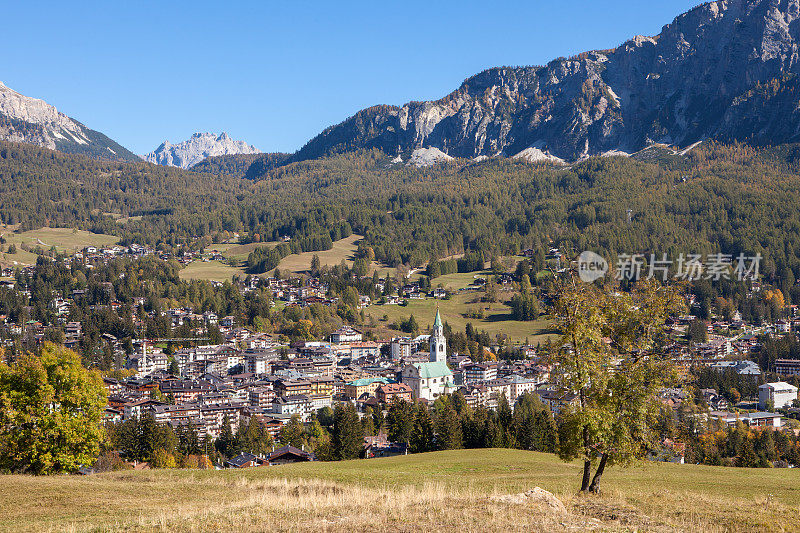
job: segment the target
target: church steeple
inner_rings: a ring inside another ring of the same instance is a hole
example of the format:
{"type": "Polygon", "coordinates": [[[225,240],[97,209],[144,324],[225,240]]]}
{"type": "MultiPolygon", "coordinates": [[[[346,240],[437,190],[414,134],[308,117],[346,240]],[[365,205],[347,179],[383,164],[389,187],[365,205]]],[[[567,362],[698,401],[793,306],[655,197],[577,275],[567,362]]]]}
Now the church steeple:
{"type": "Polygon", "coordinates": [[[433,326],[433,330],[429,339],[430,357],[430,362],[446,362],[447,353],[446,350],[446,340],[444,335],[442,322],[439,310],[437,306],[437,312],[433,326]]]}

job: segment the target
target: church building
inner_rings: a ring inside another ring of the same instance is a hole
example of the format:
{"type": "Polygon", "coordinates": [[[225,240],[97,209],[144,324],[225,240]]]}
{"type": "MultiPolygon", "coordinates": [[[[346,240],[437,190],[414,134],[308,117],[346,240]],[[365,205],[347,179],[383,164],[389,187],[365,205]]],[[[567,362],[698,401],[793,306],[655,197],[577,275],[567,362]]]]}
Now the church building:
{"type": "Polygon", "coordinates": [[[453,383],[453,373],[446,364],[447,354],[446,343],[440,314],[438,310],[429,340],[430,362],[409,364],[402,369],[401,378],[402,383],[406,384],[410,387],[415,398],[422,398],[432,402],[441,395],[455,392],[457,388],[453,383]]]}

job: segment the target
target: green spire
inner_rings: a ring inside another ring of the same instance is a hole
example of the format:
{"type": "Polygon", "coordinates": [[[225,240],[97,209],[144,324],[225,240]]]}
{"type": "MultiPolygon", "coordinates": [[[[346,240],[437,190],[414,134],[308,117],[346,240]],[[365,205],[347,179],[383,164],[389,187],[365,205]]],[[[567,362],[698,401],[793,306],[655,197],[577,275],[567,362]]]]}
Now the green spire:
{"type": "Polygon", "coordinates": [[[440,315],[439,309],[437,306],[437,311],[435,320],[433,325],[435,329],[436,328],[442,327],[442,323],[440,315]]]}

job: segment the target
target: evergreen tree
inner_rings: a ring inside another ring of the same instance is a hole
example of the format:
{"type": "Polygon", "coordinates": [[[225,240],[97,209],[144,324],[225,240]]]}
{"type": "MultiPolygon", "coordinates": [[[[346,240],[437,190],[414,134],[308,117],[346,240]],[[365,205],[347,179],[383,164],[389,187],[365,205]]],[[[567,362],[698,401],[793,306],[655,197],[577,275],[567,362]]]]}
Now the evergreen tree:
{"type": "Polygon", "coordinates": [[[431,451],[435,449],[435,442],[433,424],[427,407],[420,401],[416,406],[414,418],[414,423],[411,437],[410,450],[414,453],[418,453],[431,451]]]}
{"type": "Polygon", "coordinates": [[[435,433],[436,442],[438,449],[443,450],[459,449],[463,447],[463,439],[462,435],[461,424],[455,411],[449,401],[445,401],[436,411],[435,433]]]}
{"type": "Polygon", "coordinates": [[[374,412],[372,408],[368,407],[365,411],[364,415],[361,420],[362,426],[362,431],[365,436],[372,436],[377,435],[377,433],[374,422],[374,412]]]}
{"type": "Polygon", "coordinates": [[[300,449],[305,443],[305,431],[299,415],[296,414],[291,417],[290,421],[283,426],[280,431],[279,438],[281,444],[293,446],[300,449]]]}
{"type": "Polygon", "coordinates": [[[332,440],[332,457],[336,460],[341,460],[354,459],[359,457],[363,449],[363,438],[362,427],[357,413],[354,407],[350,402],[338,404],[334,410],[334,418],[332,440]]]}
{"type": "Polygon", "coordinates": [[[393,442],[409,444],[410,440],[414,421],[414,413],[413,406],[408,402],[399,399],[395,396],[391,400],[386,419],[386,423],[388,431],[388,438],[393,442]]]}
{"type": "Polygon", "coordinates": [[[215,446],[218,452],[224,457],[232,457],[235,451],[237,444],[227,413],[223,418],[220,436],[216,441],[215,446]]]}

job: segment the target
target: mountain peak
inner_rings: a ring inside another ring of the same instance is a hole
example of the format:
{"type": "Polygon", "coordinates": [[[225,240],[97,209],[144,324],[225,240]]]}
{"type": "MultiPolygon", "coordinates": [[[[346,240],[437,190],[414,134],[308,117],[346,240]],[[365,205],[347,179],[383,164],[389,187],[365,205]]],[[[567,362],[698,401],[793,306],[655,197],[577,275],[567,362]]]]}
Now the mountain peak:
{"type": "Polygon", "coordinates": [[[167,140],[155,150],[143,156],[146,161],[156,164],[189,168],[209,157],[224,155],[243,154],[256,154],[261,152],[254,147],[244,142],[233,140],[225,131],[218,135],[207,132],[196,132],[187,140],[173,145],[167,140]]]}
{"type": "Polygon", "coordinates": [[[131,161],[139,158],[103,134],[88,128],[79,122],[58,111],[55,107],[40,99],[29,97],[21,94],[0,82],[0,140],[32,144],[69,153],[80,153],[98,158],[131,161]]]}
{"type": "Polygon", "coordinates": [[[655,142],[683,148],[705,138],[779,143],[800,141],[800,109],[795,108],[800,81],[800,0],[722,0],[703,4],[679,16],[653,37],[637,35],[613,49],[589,51],[570,58],[556,58],[544,66],[494,67],[470,77],[450,94],[436,101],[413,101],[401,106],[372,106],[325,130],[293,155],[295,161],[363,148],[378,148],[390,155],[432,148],[452,157],[470,158],[520,155],[526,158],[573,161],[592,155],[637,151],[655,142]]]}

